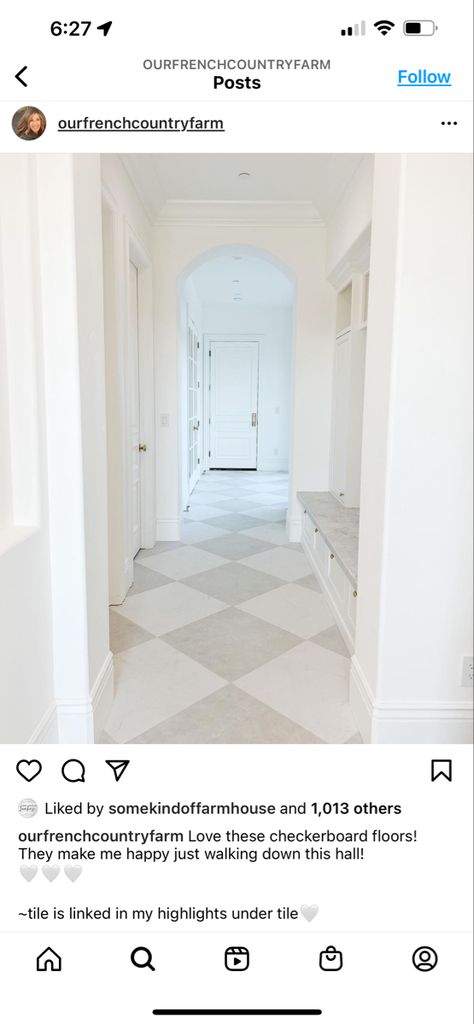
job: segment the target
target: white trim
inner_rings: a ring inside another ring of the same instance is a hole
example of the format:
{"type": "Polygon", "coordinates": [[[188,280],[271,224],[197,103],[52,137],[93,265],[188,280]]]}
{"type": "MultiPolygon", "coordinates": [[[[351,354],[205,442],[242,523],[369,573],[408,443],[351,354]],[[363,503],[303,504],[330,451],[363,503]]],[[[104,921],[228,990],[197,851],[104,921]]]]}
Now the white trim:
{"type": "Polygon", "coordinates": [[[56,711],[57,715],[58,739],[59,743],[85,744],[94,743],[94,727],[92,703],[90,699],[78,700],[71,698],[62,698],[57,701],[56,711]]]}
{"type": "Polygon", "coordinates": [[[286,524],[287,534],[290,543],[302,543],[303,527],[303,523],[301,518],[291,518],[287,517],[286,524]]]}
{"type": "Polygon", "coordinates": [[[113,656],[110,651],[96,679],[91,691],[91,698],[94,722],[94,732],[95,742],[99,742],[112,706],[114,695],[114,669],[113,656]]]}
{"type": "Polygon", "coordinates": [[[52,702],[29,738],[28,744],[87,743],[99,742],[102,733],[111,708],[114,696],[114,675],[113,656],[110,651],[93,685],[88,699],[60,698],[52,702]]]}
{"type": "Polygon", "coordinates": [[[351,661],[350,688],[350,705],[364,742],[381,743],[472,743],[472,703],[468,701],[375,701],[366,678],[355,655],[351,661]]]}
{"type": "Polygon", "coordinates": [[[363,672],[355,655],[351,657],[350,676],[350,690],[349,701],[351,709],[359,731],[365,744],[371,742],[372,720],[374,701],[373,695],[363,672]]]}
{"type": "Polygon", "coordinates": [[[35,744],[58,743],[58,731],[56,702],[52,701],[48,708],[40,720],[27,742],[30,744],[35,744]]]}
{"type": "Polygon", "coordinates": [[[232,201],[168,200],[164,205],[155,221],[157,225],[188,227],[197,225],[204,226],[218,225],[227,227],[240,226],[253,227],[257,226],[306,227],[311,228],[324,224],[312,202],[306,200],[291,202],[264,202],[232,201]]]}
{"type": "Polygon", "coordinates": [[[181,524],[180,519],[176,518],[170,519],[164,519],[156,518],[156,541],[180,541],[180,530],[181,524]]]}

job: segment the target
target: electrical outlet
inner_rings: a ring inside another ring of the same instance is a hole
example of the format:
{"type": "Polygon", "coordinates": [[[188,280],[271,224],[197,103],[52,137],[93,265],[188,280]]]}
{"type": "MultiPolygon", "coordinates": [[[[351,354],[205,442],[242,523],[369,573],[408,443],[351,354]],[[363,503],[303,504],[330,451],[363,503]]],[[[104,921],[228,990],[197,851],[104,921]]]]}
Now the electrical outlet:
{"type": "Polygon", "coordinates": [[[474,658],[471,654],[471,656],[464,656],[462,663],[462,674],[461,685],[465,687],[472,687],[474,682],[474,658]]]}

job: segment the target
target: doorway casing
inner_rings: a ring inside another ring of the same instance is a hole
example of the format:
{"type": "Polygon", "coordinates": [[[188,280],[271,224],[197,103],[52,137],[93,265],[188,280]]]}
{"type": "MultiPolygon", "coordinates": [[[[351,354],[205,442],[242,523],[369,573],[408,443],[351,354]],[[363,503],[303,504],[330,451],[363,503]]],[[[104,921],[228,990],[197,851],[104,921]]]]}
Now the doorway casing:
{"type": "Polygon", "coordinates": [[[130,440],[132,425],[131,376],[128,371],[130,295],[129,266],[133,264],[137,271],[138,384],[139,392],[139,442],[147,446],[140,456],[139,502],[140,506],[140,547],[151,548],[155,541],[155,424],[152,276],[152,260],[118,208],[112,195],[103,186],[104,308],[106,364],[109,564],[109,604],[121,604],[133,580],[132,502],[133,464],[130,440]]]}

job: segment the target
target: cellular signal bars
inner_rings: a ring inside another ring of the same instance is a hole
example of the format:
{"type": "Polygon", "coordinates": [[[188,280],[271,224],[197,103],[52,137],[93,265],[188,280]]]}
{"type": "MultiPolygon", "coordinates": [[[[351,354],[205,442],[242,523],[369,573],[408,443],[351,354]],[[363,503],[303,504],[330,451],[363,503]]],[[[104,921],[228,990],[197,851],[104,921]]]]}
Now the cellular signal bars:
{"type": "Polygon", "coordinates": [[[362,20],[360,24],[355,24],[354,26],[350,26],[341,30],[341,35],[344,36],[366,36],[366,22],[362,20]]]}

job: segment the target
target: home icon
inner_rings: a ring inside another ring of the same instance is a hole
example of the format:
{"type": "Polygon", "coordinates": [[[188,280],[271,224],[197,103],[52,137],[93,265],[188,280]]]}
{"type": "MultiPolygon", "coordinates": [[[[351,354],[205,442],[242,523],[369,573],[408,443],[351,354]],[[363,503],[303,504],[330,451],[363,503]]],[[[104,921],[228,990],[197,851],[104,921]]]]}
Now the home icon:
{"type": "Polygon", "coordinates": [[[62,961],[60,956],[50,947],[48,947],[37,957],[36,966],[37,971],[61,971],[62,967],[62,961]]]}

